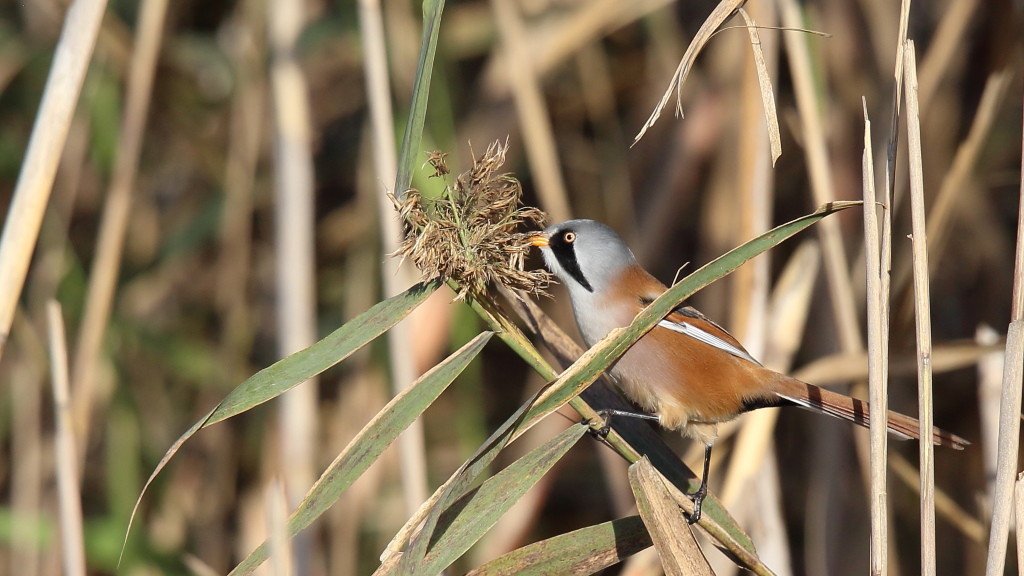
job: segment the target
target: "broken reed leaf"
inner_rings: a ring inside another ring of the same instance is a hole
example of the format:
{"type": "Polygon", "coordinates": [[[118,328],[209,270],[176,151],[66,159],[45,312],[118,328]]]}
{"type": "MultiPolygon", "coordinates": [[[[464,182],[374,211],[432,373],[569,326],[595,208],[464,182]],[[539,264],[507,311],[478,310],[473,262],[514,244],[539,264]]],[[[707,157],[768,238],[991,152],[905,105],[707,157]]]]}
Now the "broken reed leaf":
{"type": "Polygon", "coordinates": [[[636,144],[654,124],[671,99],[672,94],[676,93],[676,116],[682,119],[682,97],[681,88],[687,77],[697,56],[709,40],[714,30],[730,18],[737,9],[745,4],[746,0],[721,0],[695,34],[681,60],[666,91],[648,119],[634,138],[632,146],[636,144]]]}
{"type": "MultiPolygon", "coordinates": [[[[402,201],[388,194],[400,217],[408,224],[406,237],[391,257],[410,258],[426,278],[438,277],[456,282],[458,289],[456,300],[483,295],[492,283],[534,295],[545,295],[552,276],[545,270],[525,270],[526,256],[531,248],[530,235],[516,231],[524,223],[534,229],[545,227],[547,216],[538,208],[522,206],[522,185],[513,175],[499,172],[504,163],[508,145],[507,140],[493,142],[480,158],[474,158],[472,167],[455,178],[436,199],[425,199],[415,190],[409,190],[402,201]]],[[[442,177],[450,173],[445,161],[446,152],[430,151],[427,162],[434,168],[434,176],[442,177]]]]}
{"type": "Polygon", "coordinates": [[[772,84],[761,46],[759,35],[755,23],[745,10],[741,7],[736,10],[742,17],[747,25],[754,58],[755,67],[762,100],[763,108],[767,126],[772,158],[773,168],[782,153],[781,139],[772,84]]]}
{"type": "Polygon", "coordinates": [[[709,40],[721,33],[732,30],[744,29],[766,30],[786,32],[795,32],[804,33],[825,38],[833,38],[833,34],[821,31],[811,29],[795,27],[775,26],[769,26],[744,24],[742,25],[721,27],[709,36],[709,40]]]}

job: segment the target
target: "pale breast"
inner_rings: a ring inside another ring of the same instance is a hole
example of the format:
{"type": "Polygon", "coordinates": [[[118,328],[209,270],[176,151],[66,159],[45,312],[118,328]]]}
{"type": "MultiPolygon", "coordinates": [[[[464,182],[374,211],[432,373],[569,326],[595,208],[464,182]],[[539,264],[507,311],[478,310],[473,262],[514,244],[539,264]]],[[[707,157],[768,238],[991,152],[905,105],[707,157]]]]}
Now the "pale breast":
{"type": "Polygon", "coordinates": [[[587,347],[591,347],[614,329],[628,326],[634,318],[635,311],[621,306],[615,307],[610,307],[603,305],[604,301],[588,293],[585,297],[577,297],[573,299],[573,309],[581,335],[587,347]]]}

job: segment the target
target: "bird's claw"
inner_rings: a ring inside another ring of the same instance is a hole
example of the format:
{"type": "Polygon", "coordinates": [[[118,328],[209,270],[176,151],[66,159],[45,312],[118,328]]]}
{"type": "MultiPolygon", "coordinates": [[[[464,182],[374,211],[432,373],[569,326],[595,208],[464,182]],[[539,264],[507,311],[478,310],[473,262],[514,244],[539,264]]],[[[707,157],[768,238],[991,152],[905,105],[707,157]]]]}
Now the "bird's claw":
{"type": "Polygon", "coordinates": [[[580,423],[589,427],[590,428],[589,433],[594,437],[603,440],[607,439],[610,432],[610,428],[606,423],[598,428],[591,426],[593,421],[589,418],[582,418],[580,423]]]}
{"type": "Polygon", "coordinates": [[[702,485],[696,492],[687,495],[693,502],[694,507],[692,512],[687,519],[687,523],[690,525],[696,524],[701,519],[702,513],[702,504],[707,494],[707,489],[706,485],[702,485]]]}

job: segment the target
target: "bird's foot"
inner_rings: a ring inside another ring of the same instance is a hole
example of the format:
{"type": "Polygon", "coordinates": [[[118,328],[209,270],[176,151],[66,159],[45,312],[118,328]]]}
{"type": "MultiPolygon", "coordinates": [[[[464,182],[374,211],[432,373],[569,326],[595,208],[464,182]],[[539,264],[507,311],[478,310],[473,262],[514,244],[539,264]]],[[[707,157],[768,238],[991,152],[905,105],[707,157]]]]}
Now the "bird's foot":
{"type": "Polygon", "coordinates": [[[687,519],[687,523],[691,525],[696,524],[700,519],[702,515],[702,504],[708,492],[707,485],[702,483],[701,487],[695,492],[686,495],[693,501],[694,508],[692,513],[687,519]]]}
{"type": "Polygon", "coordinates": [[[599,411],[596,413],[600,416],[604,423],[599,427],[595,426],[590,418],[583,418],[580,423],[586,425],[590,428],[589,433],[595,438],[602,440],[606,440],[611,430],[609,425],[610,417],[605,411],[599,411]]]}

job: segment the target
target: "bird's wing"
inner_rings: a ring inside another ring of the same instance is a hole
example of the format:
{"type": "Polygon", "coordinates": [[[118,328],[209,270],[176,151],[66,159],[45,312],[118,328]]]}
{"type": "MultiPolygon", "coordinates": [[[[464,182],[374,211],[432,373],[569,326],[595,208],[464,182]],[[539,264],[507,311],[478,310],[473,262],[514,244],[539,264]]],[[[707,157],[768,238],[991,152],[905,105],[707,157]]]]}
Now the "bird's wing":
{"type": "MultiPolygon", "coordinates": [[[[761,363],[754,359],[732,335],[694,308],[687,306],[679,306],[656,325],[656,326],[678,333],[719,349],[738,358],[748,361],[760,367],[761,363]]],[[[640,296],[637,301],[637,307],[633,316],[652,302],[666,290],[665,286],[644,270],[638,266],[630,269],[618,288],[625,294],[639,292],[640,296]]]]}
{"type": "Polygon", "coordinates": [[[657,326],[682,334],[719,349],[739,358],[746,360],[758,366],[762,365],[748,353],[737,340],[721,327],[692,307],[680,307],[675,310],[664,319],[659,322],[657,326]]]}

